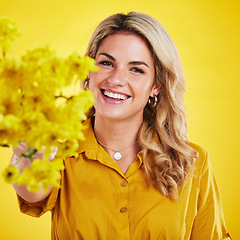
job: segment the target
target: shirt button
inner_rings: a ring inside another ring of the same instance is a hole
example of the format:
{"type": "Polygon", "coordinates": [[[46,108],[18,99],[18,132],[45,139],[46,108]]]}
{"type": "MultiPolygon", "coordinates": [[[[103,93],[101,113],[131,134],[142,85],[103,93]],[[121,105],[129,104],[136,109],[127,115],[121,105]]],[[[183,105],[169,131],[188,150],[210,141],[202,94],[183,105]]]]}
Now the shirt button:
{"type": "Polygon", "coordinates": [[[127,208],[126,207],[122,207],[120,210],[121,213],[123,213],[127,211],[127,208]]]}
{"type": "Polygon", "coordinates": [[[122,187],[126,187],[127,186],[127,182],[126,181],[122,181],[121,184],[122,187]]]}

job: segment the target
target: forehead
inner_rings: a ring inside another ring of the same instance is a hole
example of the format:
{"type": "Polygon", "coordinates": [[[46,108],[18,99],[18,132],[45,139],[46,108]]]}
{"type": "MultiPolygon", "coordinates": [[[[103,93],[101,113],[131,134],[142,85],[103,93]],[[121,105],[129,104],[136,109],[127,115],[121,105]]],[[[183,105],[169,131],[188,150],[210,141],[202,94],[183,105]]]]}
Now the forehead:
{"type": "Polygon", "coordinates": [[[108,36],[103,40],[98,49],[97,55],[101,52],[105,52],[115,54],[124,54],[129,56],[153,59],[153,57],[148,45],[143,38],[136,34],[127,32],[118,32],[108,36]]]}

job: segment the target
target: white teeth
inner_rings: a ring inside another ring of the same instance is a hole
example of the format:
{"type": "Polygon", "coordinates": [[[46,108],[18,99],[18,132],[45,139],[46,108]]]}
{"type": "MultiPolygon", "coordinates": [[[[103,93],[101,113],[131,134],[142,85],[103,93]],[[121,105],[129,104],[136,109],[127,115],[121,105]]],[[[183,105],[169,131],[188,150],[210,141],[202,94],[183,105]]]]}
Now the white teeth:
{"type": "Polygon", "coordinates": [[[104,95],[110,97],[111,98],[123,100],[127,99],[128,98],[124,95],[120,94],[116,94],[105,90],[104,93],[104,95]]]}

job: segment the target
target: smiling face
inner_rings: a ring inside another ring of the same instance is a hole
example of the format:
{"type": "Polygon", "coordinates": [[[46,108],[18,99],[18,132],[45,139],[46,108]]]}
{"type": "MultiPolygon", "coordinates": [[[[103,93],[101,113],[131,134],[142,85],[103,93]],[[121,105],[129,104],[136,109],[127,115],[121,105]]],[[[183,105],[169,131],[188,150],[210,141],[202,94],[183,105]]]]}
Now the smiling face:
{"type": "Polygon", "coordinates": [[[89,75],[89,89],[95,94],[96,100],[95,105],[96,117],[99,116],[113,120],[121,120],[129,118],[133,119],[137,118],[142,121],[144,108],[148,100],[149,96],[153,96],[159,94],[159,89],[154,84],[154,79],[155,71],[153,57],[145,41],[137,35],[131,33],[119,32],[105,38],[102,42],[96,54],[95,60],[97,66],[101,69],[97,72],[91,72],[89,75]]]}

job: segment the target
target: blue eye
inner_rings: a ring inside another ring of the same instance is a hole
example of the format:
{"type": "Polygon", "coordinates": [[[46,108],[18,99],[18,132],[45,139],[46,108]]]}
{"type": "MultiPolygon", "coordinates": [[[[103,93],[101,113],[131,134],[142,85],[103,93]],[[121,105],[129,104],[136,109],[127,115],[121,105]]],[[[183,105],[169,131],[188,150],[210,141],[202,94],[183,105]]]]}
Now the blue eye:
{"type": "Polygon", "coordinates": [[[113,64],[111,62],[107,61],[101,61],[100,64],[106,66],[113,66],[113,64]]]}
{"type": "Polygon", "coordinates": [[[134,71],[132,72],[143,74],[144,72],[144,71],[138,68],[132,68],[131,71],[134,71]]]}

